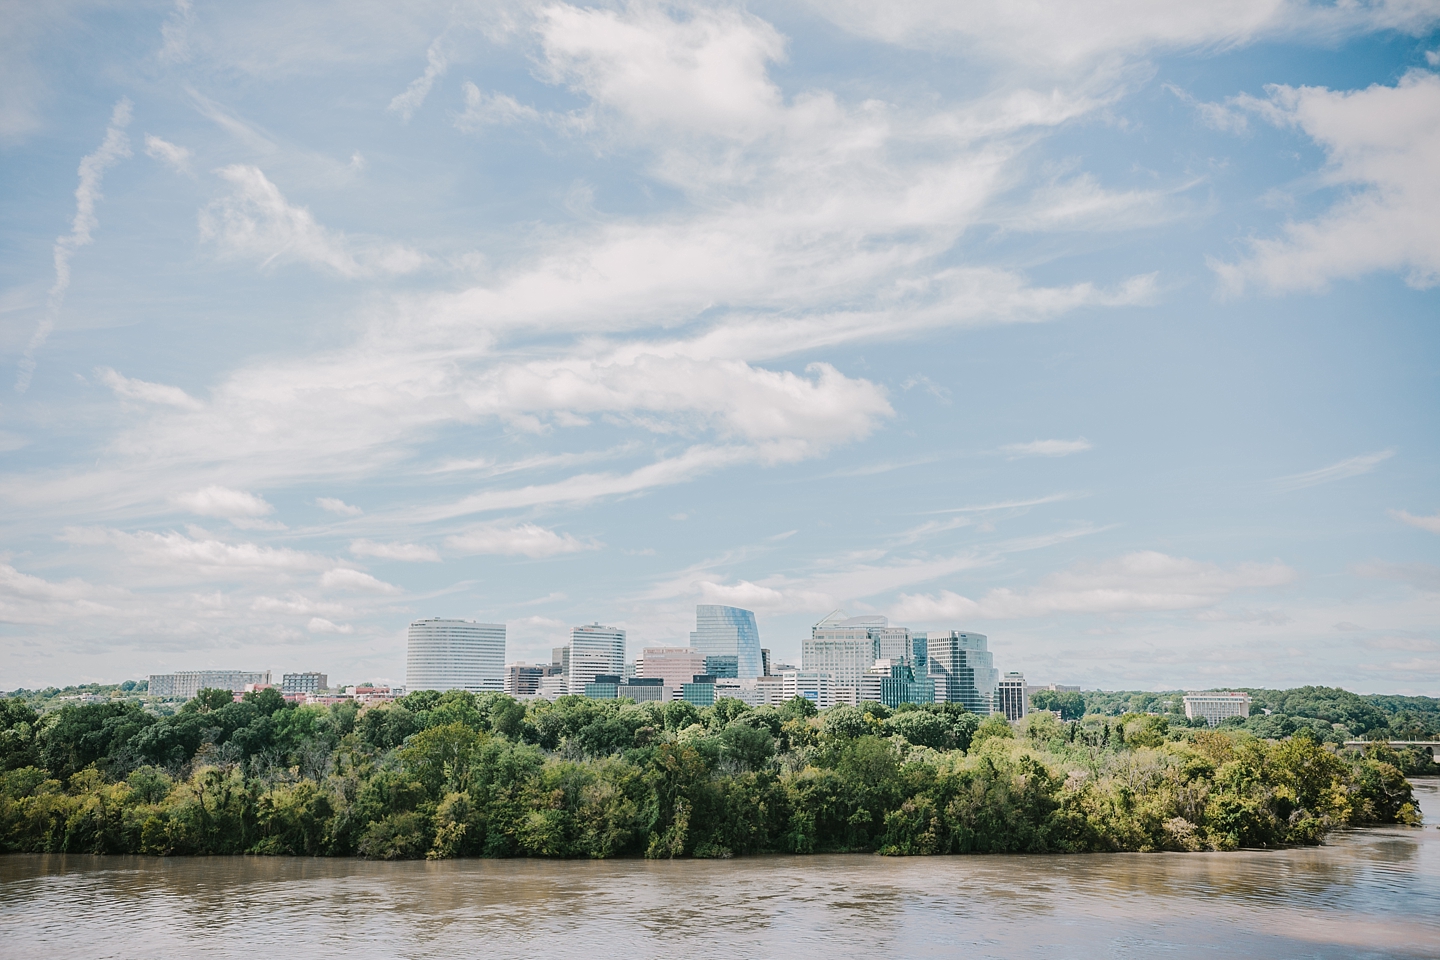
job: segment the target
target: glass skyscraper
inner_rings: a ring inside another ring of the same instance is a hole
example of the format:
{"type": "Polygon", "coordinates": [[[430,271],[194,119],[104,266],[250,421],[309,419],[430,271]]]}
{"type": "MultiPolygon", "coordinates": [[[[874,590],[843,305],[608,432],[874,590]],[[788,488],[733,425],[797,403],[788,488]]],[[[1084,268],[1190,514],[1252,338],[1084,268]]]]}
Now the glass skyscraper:
{"type": "Polygon", "coordinates": [[[696,605],[697,629],[690,634],[691,645],[705,657],[706,672],[720,677],[739,678],[754,678],[763,675],[763,666],[758,629],[753,612],[744,609],[720,605],[696,605]]]}
{"type": "Polygon", "coordinates": [[[993,668],[993,656],[988,650],[988,637],[980,634],[950,631],[945,633],[931,632],[927,638],[929,675],[935,682],[935,698],[937,702],[960,703],[968,710],[983,716],[991,713],[1000,673],[993,668]]]}
{"type": "Polygon", "coordinates": [[[407,664],[407,690],[462,690],[474,692],[502,691],[506,672],[506,628],[504,624],[490,624],[454,619],[431,618],[412,622],[409,628],[407,664]]]}

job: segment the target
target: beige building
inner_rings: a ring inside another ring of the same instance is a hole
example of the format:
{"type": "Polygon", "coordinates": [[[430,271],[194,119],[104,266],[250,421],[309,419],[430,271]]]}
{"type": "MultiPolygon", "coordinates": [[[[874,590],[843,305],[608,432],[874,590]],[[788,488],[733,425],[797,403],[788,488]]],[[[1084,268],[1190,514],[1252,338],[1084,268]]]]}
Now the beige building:
{"type": "Polygon", "coordinates": [[[1203,718],[1213,727],[1230,717],[1248,717],[1251,701],[1250,696],[1245,692],[1191,692],[1183,698],[1186,717],[1190,719],[1203,718]]]}
{"type": "Polygon", "coordinates": [[[665,686],[677,691],[681,689],[683,684],[691,682],[694,675],[705,674],[705,657],[698,649],[688,646],[658,646],[644,648],[635,663],[635,676],[648,679],[660,678],[665,686]]]}

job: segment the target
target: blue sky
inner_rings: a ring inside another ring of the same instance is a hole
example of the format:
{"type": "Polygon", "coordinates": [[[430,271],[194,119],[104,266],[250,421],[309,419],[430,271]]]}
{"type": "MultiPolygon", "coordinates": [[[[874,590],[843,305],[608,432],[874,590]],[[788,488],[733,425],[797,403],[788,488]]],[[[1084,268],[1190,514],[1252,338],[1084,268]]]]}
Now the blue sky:
{"type": "Polygon", "coordinates": [[[13,3],[0,18],[0,353],[0,688],[95,680],[206,666],[326,670],[335,680],[403,679],[404,626],[416,616],[506,621],[512,659],[541,659],[579,621],[626,626],[632,647],[684,638],[698,601],[750,607],[776,659],[794,660],[810,625],[838,606],[914,627],[986,632],[1001,670],[1100,688],[1339,684],[1353,689],[1435,694],[1440,678],[1440,2],[1097,2],[670,4],[13,3]]]}

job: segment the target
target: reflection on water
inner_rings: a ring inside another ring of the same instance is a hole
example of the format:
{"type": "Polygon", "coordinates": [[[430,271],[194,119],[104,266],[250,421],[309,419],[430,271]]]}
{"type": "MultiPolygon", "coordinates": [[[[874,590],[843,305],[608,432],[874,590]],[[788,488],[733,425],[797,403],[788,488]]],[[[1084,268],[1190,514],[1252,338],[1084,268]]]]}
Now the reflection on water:
{"type": "Polygon", "coordinates": [[[1266,957],[1440,957],[1440,784],[1429,780],[1415,789],[1431,825],[1350,832],[1317,849],[1221,854],[1110,855],[893,859],[868,856],[770,857],[725,861],[474,861],[384,864],[358,861],[263,858],[169,859],[16,855],[0,858],[0,956],[57,958],[332,957],[460,958],[537,956],[599,960],[663,957],[977,957],[1035,958],[1266,957]]]}

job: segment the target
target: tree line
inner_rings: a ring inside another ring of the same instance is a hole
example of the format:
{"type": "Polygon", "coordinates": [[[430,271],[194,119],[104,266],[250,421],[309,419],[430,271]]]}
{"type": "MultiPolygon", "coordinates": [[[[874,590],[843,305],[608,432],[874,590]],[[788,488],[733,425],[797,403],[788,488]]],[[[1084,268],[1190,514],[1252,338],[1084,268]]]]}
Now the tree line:
{"type": "Polygon", "coordinates": [[[20,698],[0,699],[0,845],[4,850],[158,854],[273,854],[359,856],[372,858],[694,856],[860,851],[888,854],[1192,850],[1313,844],[1340,826],[1419,822],[1410,787],[1392,751],[1342,752],[1305,730],[1269,740],[1242,730],[1200,730],[1136,712],[1066,723],[1040,713],[1017,725],[965,712],[957,705],[835,707],[820,713],[803,698],[774,709],[723,699],[712,707],[574,698],[523,703],[501,694],[418,691],[385,706],[294,706],[272,689],[243,695],[203,690],[172,716],[158,717],[127,700],[64,707],[41,716],[20,698]]]}

